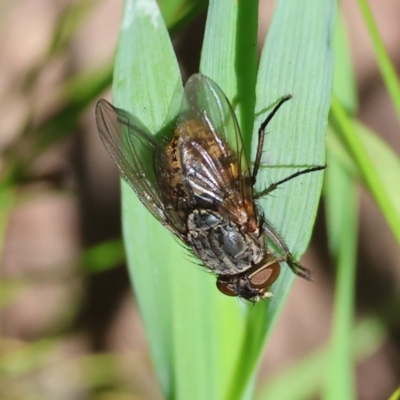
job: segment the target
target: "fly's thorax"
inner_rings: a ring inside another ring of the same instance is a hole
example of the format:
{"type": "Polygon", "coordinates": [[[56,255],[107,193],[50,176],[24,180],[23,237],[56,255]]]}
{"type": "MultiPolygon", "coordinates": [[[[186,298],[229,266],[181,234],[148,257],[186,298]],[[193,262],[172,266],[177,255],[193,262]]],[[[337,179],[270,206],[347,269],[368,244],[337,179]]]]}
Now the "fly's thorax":
{"type": "Polygon", "coordinates": [[[234,168],[235,178],[238,175],[237,166],[232,164],[230,158],[232,154],[231,150],[225,146],[224,149],[228,156],[226,160],[220,160],[221,152],[221,147],[224,145],[220,138],[212,134],[208,125],[201,119],[190,119],[179,122],[173,136],[178,137],[190,138],[190,142],[200,145],[212,160],[218,159],[223,164],[223,168],[234,168]]]}
{"type": "Polygon", "coordinates": [[[260,231],[259,227],[259,223],[257,217],[255,207],[253,202],[242,202],[237,192],[226,198],[219,208],[219,212],[225,219],[230,220],[234,220],[238,226],[240,226],[241,230],[248,233],[252,233],[253,235],[258,236],[260,231]]]}
{"type": "Polygon", "coordinates": [[[208,269],[219,275],[237,275],[251,268],[260,262],[265,256],[265,246],[262,238],[255,234],[244,232],[236,222],[227,220],[222,215],[216,211],[204,209],[195,209],[189,216],[187,222],[188,231],[187,242],[194,252],[203,262],[208,269]]]}
{"type": "Polygon", "coordinates": [[[158,151],[155,155],[155,165],[156,177],[160,190],[164,205],[178,214],[182,220],[186,220],[190,212],[197,202],[201,202],[201,197],[202,193],[196,193],[187,175],[198,167],[199,161],[195,159],[200,155],[190,147],[191,151],[188,150],[188,137],[190,137],[190,142],[201,148],[212,157],[215,157],[218,149],[214,142],[210,140],[209,128],[205,125],[203,121],[194,119],[189,119],[180,121],[174,131],[172,137],[168,139],[163,147],[158,149],[158,151]]]}
{"type": "Polygon", "coordinates": [[[172,137],[168,139],[161,151],[156,154],[155,161],[155,168],[157,172],[157,179],[163,194],[167,198],[170,196],[174,198],[178,197],[187,196],[183,186],[184,177],[184,167],[181,154],[182,148],[180,141],[182,136],[190,136],[193,141],[202,143],[208,149],[212,144],[207,144],[206,135],[207,127],[202,123],[193,119],[179,122],[173,133],[172,137]]]}

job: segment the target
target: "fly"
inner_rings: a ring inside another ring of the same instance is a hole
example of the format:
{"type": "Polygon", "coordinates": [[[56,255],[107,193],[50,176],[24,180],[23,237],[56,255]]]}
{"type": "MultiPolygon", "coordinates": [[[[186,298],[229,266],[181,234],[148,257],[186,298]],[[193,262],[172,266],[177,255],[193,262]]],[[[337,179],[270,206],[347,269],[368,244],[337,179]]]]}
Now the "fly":
{"type": "Polygon", "coordinates": [[[227,296],[237,296],[254,302],[273,296],[269,290],[280,274],[280,263],[285,262],[295,274],[308,280],[312,280],[311,272],[295,261],[287,245],[256,206],[256,200],[270,193],[283,183],[306,173],[322,170],[326,166],[315,166],[297,172],[257,193],[253,190],[260,165],[266,127],[278,110],[291,96],[283,97],[261,125],[258,132],[258,144],[253,170],[249,166],[237,120],[232,107],[220,87],[208,77],[196,73],[186,83],[180,112],[176,119],[175,127],[170,134],[159,137],[152,135],[139,119],[123,110],[114,107],[102,98],[96,107],[96,120],[101,139],[123,176],[152,215],[182,241],[201,261],[208,270],[217,276],[217,288],[227,296]],[[267,243],[267,239],[276,247],[276,253],[267,243]]]}

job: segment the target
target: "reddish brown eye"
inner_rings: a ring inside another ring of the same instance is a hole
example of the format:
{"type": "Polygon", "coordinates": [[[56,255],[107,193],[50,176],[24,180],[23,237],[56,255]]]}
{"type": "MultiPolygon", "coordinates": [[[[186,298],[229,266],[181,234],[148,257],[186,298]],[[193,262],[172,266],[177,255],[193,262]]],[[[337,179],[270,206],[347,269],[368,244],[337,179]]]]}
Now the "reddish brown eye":
{"type": "Polygon", "coordinates": [[[236,296],[238,295],[233,289],[231,285],[227,282],[219,280],[217,280],[216,284],[219,291],[228,296],[236,296]]]}
{"type": "Polygon", "coordinates": [[[280,273],[280,266],[278,262],[275,262],[267,267],[258,271],[251,276],[249,280],[253,287],[261,289],[261,288],[266,289],[270,287],[274,283],[278,277],[280,273]]]}

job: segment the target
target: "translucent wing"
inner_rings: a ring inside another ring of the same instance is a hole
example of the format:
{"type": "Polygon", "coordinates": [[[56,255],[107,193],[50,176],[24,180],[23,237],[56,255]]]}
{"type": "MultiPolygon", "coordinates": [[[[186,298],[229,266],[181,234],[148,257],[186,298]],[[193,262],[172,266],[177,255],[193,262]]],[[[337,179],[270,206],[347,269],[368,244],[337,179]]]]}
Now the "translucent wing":
{"type": "Polygon", "coordinates": [[[247,211],[252,214],[253,197],[249,166],[246,157],[239,127],[233,110],[227,98],[217,84],[210,79],[200,74],[195,74],[187,82],[185,88],[185,98],[182,108],[180,119],[179,145],[186,184],[190,189],[192,202],[210,207],[217,205],[219,210],[224,209],[230,214],[237,214],[239,209],[249,206],[247,211]],[[182,129],[185,125],[190,125],[193,121],[197,121],[197,127],[192,129],[182,129]]]}
{"type": "Polygon", "coordinates": [[[172,211],[168,211],[163,204],[161,195],[155,172],[155,153],[163,151],[161,146],[138,119],[123,110],[113,107],[110,103],[103,99],[96,104],[96,122],[100,136],[106,148],[120,171],[122,176],[131,186],[141,201],[152,214],[157,219],[165,226],[177,235],[182,238],[181,234],[183,223],[172,211]]]}

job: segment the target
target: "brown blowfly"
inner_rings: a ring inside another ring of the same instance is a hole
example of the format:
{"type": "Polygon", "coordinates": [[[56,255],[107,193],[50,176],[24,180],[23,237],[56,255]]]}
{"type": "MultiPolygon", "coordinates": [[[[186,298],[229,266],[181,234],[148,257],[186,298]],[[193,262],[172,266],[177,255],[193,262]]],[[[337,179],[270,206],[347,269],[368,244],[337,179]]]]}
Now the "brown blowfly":
{"type": "Polygon", "coordinates": [[[209,78],[200,74],[194,74],[186,83],[180,112],[169,135],[152,135],[139,119],[101,99],[96,105],[96,122],[102,141],[124,177],[153,216],[179,238],[201,261],[207,269],[217,276],[217,288],[227,296],[237,296],[255,302],[273,296],[269,289],[279,276],[281,262],[285,262],[295,274],[308,280],[312,279],[311,272],[296,262],[286,244],[257,207],[255,200],[270,193],[280,185],[303,174],[324,169],[324,165],[301,170],[271,185],[258,193],[254,193],[254,186],[261,161],[266,127],[277,111],[291,96],[283,97],[260,126],[258,133],[258,145],[253,169],[250,170],[237,120],[231,105],[219,86],[209,78]],[[267,240],[274,246],[275,251],[267,244],[267,240]]]}

